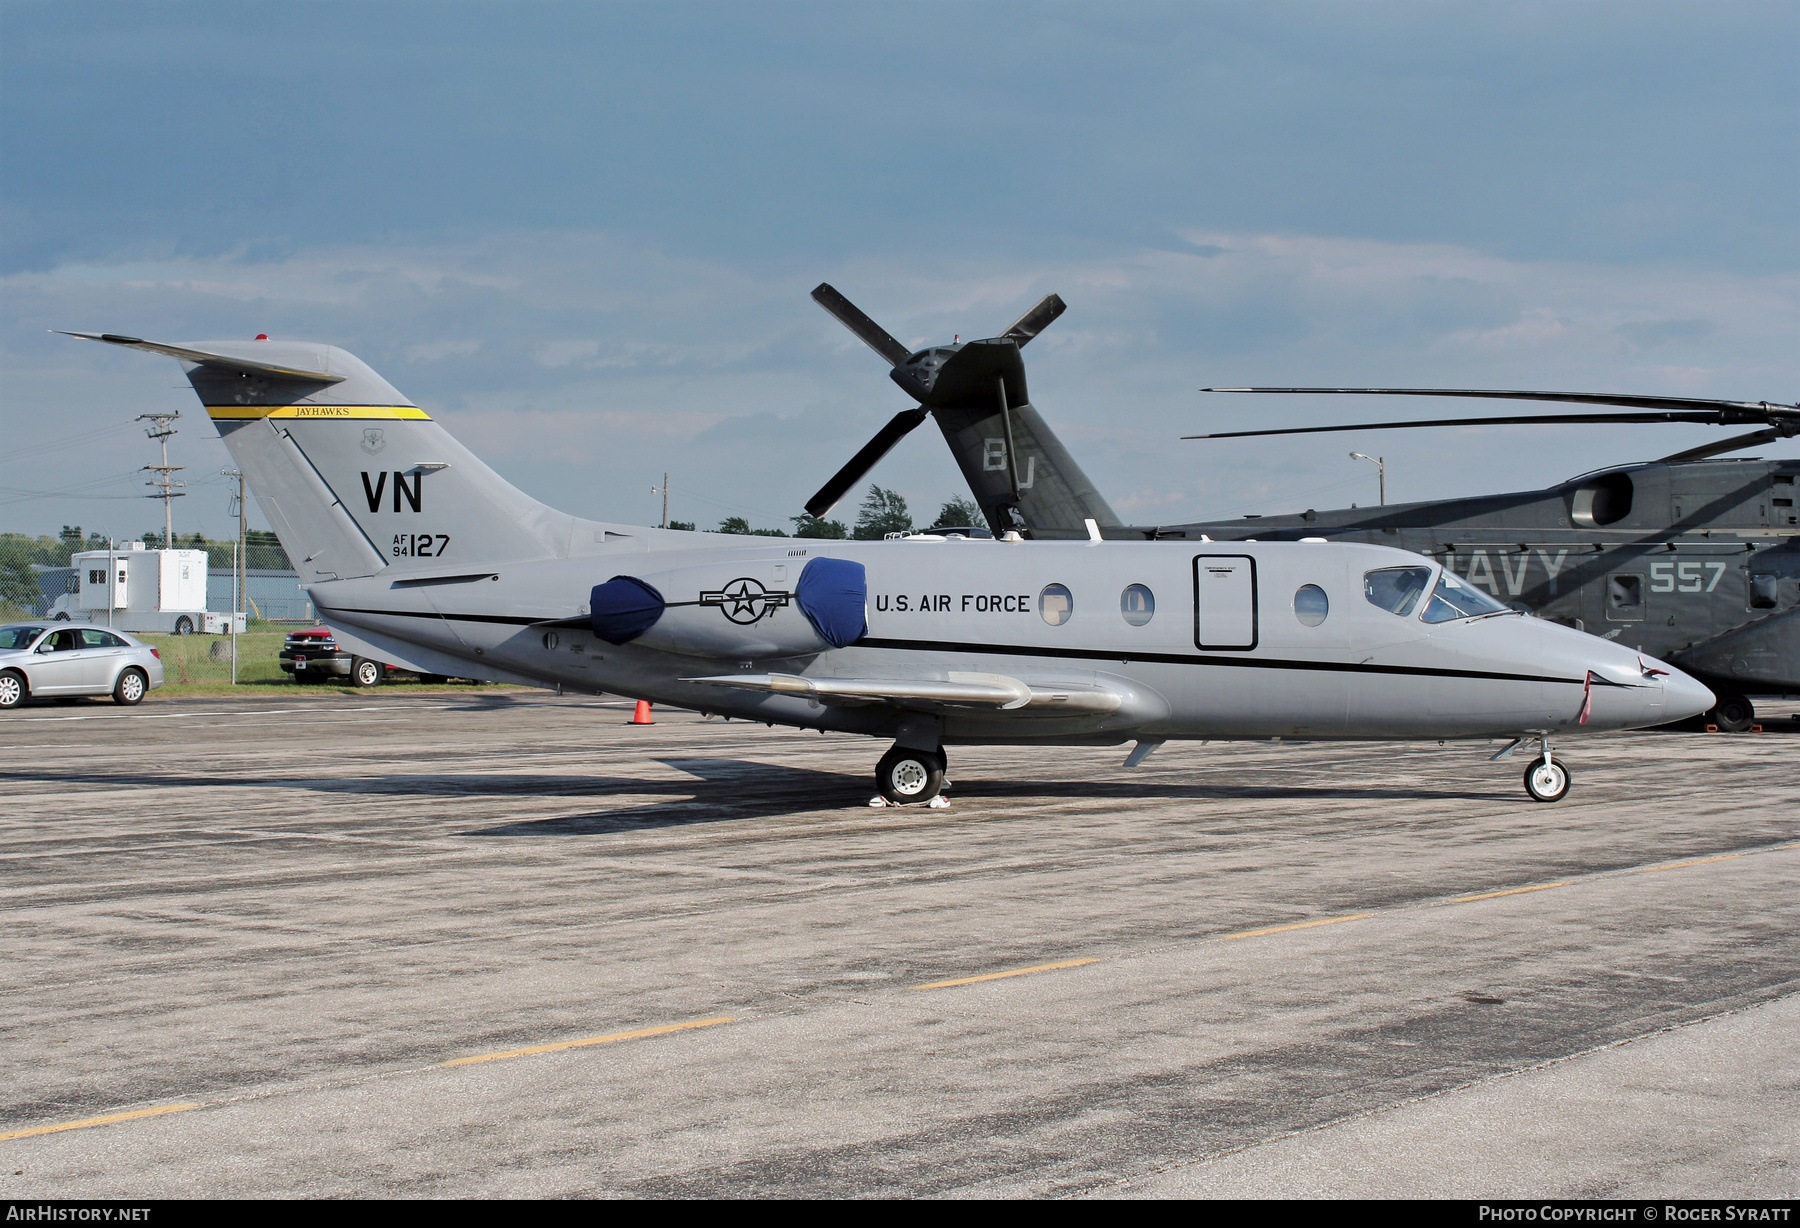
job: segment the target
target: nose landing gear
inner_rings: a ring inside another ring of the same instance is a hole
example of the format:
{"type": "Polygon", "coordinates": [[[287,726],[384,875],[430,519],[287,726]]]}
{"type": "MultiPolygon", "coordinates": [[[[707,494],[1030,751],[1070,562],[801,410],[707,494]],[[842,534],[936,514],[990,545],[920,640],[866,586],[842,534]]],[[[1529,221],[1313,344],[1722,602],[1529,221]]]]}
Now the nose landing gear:
{"type": "Polygon", "coordinates": [[[1541,738],[1542,754],[1532,761],[1525,771],[1523,781],[1527,793],[1534,801],[1548,803],[1560,801],[1568,792],[1571,782],[1570,773],[1564,764],[1553,759],[1552,751],[1548,738],[1541,738]]]}

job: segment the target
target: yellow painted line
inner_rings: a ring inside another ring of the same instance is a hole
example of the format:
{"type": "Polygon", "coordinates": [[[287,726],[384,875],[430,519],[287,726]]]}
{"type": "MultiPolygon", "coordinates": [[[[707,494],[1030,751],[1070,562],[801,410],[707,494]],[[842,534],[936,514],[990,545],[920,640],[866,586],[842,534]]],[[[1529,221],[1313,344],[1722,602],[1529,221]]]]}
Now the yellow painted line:
{"type": "Polygon", "coordinates": [[[1083,958],[1038,965],[988,974],[946,980],[913,986],[915,990],[938,989],[1020,976],[1047,971],[1088,965],[1099,961],[1094,958],[1083,958]]]}
{"type": "Polygon", "coordinates": [[[618,1042],[731,1023],[736,1021],[734,1017],[716,1017],[706,1019],[634,1030],[568,1041],[545,1044],[459,1058],[441,1063],[441,1067],[454,1067],[618,1042]]]}
{"type": "Polygon", "coordinates": [[[1551,883],[1453,898],[1450,902],[1457,903],[1472,902],[1562,887],[1570,884],[1560,881],[1551,883]]]}
{"type": "Polygon", "coordinates": [[[1282,925],[1221,935],[1221,940],[1231,940],[1248,938],[1327,925],[1363,919],[1375,915],[1371,913],[1364,913],[1282,925]]]}
{"type": "Polygon", "coordinates": [[[1658,866],[1638,868],[1631,872],[1635,873],[1651,873],[1712,863],[1741,857],[1745,854],[1739,853],[1692,860],[1658,866]]]}
{"type": "Polygon", "coordinates": [[[0,1133],[0,1140],[9,1140],[100,1126],[201,1108],[201,1104],[197,1102],[185,1102],[100,1116],[85,1119],[0,1133]]]}
{"type": "Polygon", "coordinates": [[[277,419],[334,419],[431,420],[426,412],[414,406],[340,406],[318,405],[254,406],[206,406],[209,417],[214,420],[277,419]]]}

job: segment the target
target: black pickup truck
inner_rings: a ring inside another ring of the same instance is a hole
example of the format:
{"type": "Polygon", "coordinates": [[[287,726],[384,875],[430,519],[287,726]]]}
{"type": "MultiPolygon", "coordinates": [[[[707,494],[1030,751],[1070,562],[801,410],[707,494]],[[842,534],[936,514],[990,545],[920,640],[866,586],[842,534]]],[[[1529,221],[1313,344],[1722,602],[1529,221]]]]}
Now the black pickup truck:
{"type": "Polygon", "coordinates": [[[354,655],[338,646],[331,630],[323,625],[309,629],[291,632],[286,637],[280,655],[280,668],[291,675],[296,682],[322,682],[335,678],[348,678],[352,685],[363,687],[375,686],[400,671],[391,665],[354,655]]]}

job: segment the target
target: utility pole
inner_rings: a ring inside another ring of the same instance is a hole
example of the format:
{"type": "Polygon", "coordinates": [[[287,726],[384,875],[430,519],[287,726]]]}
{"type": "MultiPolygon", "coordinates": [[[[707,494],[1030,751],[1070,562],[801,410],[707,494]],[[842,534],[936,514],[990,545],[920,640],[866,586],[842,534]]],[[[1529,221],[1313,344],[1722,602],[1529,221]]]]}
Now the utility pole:
{"type": "Polygon", "coordinates": [[[186,484],[171,480],[171,473],[182,470],[186,466],[171,466],[168,462],[168,439],[177,432],[170,424],[181,416],[179,412],[142,414],[137,421],[151,421],[153,425],[146,429],[147,436],[161,444],[161,464],[142,467],[144,471],[159,472],[159,478],[145,484],[157,488],[157,493],[149,497],[163,499],[165,506],[165,534],[163,545],[165,549],[173,549],[172,524],[172,498],[183,497],[185,492],[179,489],[186,484]]]}
{"type": "Polygon", "coordinates": [[[238,487],[235,502],[238,524],[238,531],[233,553],[233,599],[231,613],[232,659],[232,683],[236,686],[238,665],[237,620],[244,607],[244,596],[247,592],[247,584],[245,478],[240,470],[222,470],[221,475],[237,479],[238,487]]]}
{"type": "Polygon", "coordinates": [[[664,472],[661,487],[651,487],[651,493],[661,493],[662,505],[661,528],[667,529],[669,525],[668,505],[669,483],[669,474],[664,472]]]}
{"type": "Polygon", "coordinates": [[[1385,507],[1385,458],[1372,457],[1362,453],[1353,451],[1348,455],[1353,459],[1361,459],[1378,465],[1379,494],[1380,504],[1385,507]]]}

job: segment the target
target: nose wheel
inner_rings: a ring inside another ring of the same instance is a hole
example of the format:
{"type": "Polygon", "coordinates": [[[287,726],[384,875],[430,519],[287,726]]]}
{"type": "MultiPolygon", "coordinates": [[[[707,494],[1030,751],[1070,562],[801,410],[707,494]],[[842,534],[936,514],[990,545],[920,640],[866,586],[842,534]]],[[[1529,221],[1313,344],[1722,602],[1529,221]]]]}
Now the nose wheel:
{"type": "Polygon", "coordinates": [[[924,751],[905,748],[895,745],[883,756],[876,768],[876,784],[882,798],[892,805],[927,803],[938,797],[944,785],[945,758],[941,751],[924,751]]]}
{"type": "Polygon", "coordinates": [[[1553,759],[1547,740],[1541,755],[1528,766],[1523,776],[1524,786],[1528,794],[1534,801],[1548,803],[1560,801],[1568,792],[1571,782],[1570,773],[1564,764],[1553,759]]]}

